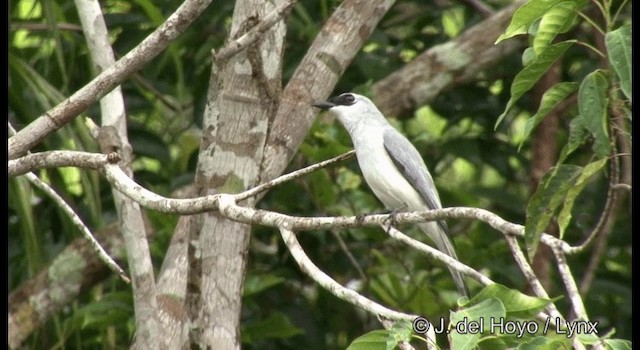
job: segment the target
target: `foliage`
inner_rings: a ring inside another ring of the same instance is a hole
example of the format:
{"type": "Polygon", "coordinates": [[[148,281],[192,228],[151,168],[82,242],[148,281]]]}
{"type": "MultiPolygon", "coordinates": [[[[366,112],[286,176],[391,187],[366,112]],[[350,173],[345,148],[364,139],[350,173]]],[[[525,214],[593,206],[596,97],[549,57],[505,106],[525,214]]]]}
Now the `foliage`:
{"type": "MultiPolygon", "coordinates": [[[[397,116],[393,123],[404,132],[421,152],[435,179],[444,207],[465,206],[485,208],[512,222],[526,223],[526,244],[531,257],[548,222],[557,220],[564,239],[574,244],[595,226],[606,199],[612,150],[613,107],[630,123],[631,89],[630,3],[626,1],[553,1],[531,0],[515,14],[501,41],[528,32],[531,44],[522,57],[512,56],[490,68],[474,81],[444,93],[411,115],[397,116]],[[562,120],[562,151],[557,165],[546,175],[531,199],[528,184],[533,131],[549,112],[577,93],[577,101],[562,120]],[[563,81],[548,89],[536,109],[529,91],[555,61],[561,62],[563,81]],[[604,49],[591,42],[591,36],[604,36],[604,49]]],[[[458,319],[489,313],[521,320],[547,301],[528,299],[517,291],[526,285],[502,237],[489,226],[470,221],[451,221],[459,257],[463,262],[480,270],[505,287],[470,285],[474,297],[451,314],[457,296],[447,268],[392,240],[379,229],[369,228],[306,233],[298,238],[312,260],[336,280],[392,308],[454,323],[458,319]],[[509,309],[528,304],[526,311],[509,309]]],[[[129,135],[136,157],[133,165],[137,182],[149,189],[168,196],[192,182],[209,77],[210,51],[226,41],[234,2],[216,2],[166,51],[122,85],[129,121],[129,135]]],[[[329,349],[393,348],[399,341],[422,342],[402,324],[390,331],[382,331],[376,318],[341,301],[304,277],[274,230],[254,226],[242,311],[243,349],[273,349],[288,348],[329,349]]],[[[9,121],[20,129],[90,81],[93,69],[72,1],[10,0],[9,7],[11,29],[9,35],[9,121]]],[[[335,88],[335,92],[367,91],[371,83],[387,76],[428,48],[447,41],[482,19],[479,13],[460,2],[431,2],[409,0],[399,1],[386,16],[335,88]]],[[[33,334],[26,345],[31,348],[127,348],[134,333],[131,288],[112,277],[97,285],[33,334]]],[[[52,201],[21,178],[9,179],[8,245],[9,249],[9,291],[33,277],[65,247],[79,237],[77,230],[52,201]]],[[[293,215],[349,215],[382,211],[382,207],[362,180],[354,158],[271,190],[257,206],[293,215]]],[[[631,339],[631,280],[630,209],[619,212],[607,250],[585,302],[590,316],[598,319],[600,334],[615,330],[616,339],[631,339]]],[[[38,175],[59,191],[93,231],[117,219],[109,185],[97,172],[65,168],[38,171],[38,175]]],[[[182,1],[101,1],[116,56],[123,56],[164,20],[182,1]]],[[[290,76],[331,11],[340,3],[336,0],[299,0],[287,21],[284,80],[290,76]]],[[[291,169],[323,160],[352,148],[345,129],[321,115],[291,164],[291,169]]],[[[55,149],[98,150],[80,118],[46,139],[33,151],[55,149]]],[[[452,344],[466,343],[488,348],[522,345],[566,346],[566,339],[545,340],[535,334],[525,339],[481,337],[470,339],[451,335],[452,344]]],[[[158,270],[176,224],[176,216],[147,213],[156,232],[151,249],[158,270]]],[[[589,253],[570,257],[574,276],[582,276],[589,265],[589,253]]],[[[563,294],[562,282],[554,275],[551,298],[563,294]]],[[[97,106],[83,115],[98,121],[97,106]]],[[[627,342],[610,339],[608,345],[622,348],[627,342]]],[[[413,226],[401,228],[421,238],[413,226]]],[[[440,333],[437,343],[450,341],[440,333]]],[[[567,301],[558,302],[560,308],[568,309],[567,301]]],[[[492,0],[494,9],[505,5],[492,0]]]]}

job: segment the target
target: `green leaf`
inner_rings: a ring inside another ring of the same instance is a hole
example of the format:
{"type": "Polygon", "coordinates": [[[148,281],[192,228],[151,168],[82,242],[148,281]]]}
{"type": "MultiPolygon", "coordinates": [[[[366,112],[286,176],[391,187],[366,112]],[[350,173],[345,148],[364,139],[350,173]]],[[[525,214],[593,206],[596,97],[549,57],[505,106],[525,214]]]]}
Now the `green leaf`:
{"type": "Polygon", "coordinates": [[[567,193],[580,175],[582,168],[578,166],[562,164],[551,169],[543,178],[540,182],[538,188],[531,198],[527,207],[526,213],[525,236],[525,242],[529,258],[533,259],[542,233],[547,227],[551,219],[565,197],[567,193]]]}
{"type": "Polygon", "coordinates": [[[569,136],[567,142],[563,148],[560,154],[559,159],[557,163],[560,164],[564,162],[566,158],[570,154],[586,141],[588,135],[586,129],[583,124],[583,119],[578,116],[571,121],[569,127],[569,136]]]}
{"type": "Polygon", "coordinates": [[[506,310],[499,298],[491,297],[472,306],[456,312],[452,312],[450,317],[451,327],[450,335],[451,341],[451,348],[460,349],[474,349],[478,344],[482,334],[490,333],[490,319],[497,320],[506,316],[506,310]]]}
{"type": "Polygon", "coordinates": [[[260,339],[274,338],[279,339],[283,339],[304,333],[301,329],[294,326],[286,315],[279,312],[275,312],[265,319],[252,323],[244,327],[242,334],[242,342],[250,343],[260,339]]]}
{"type": "Polygon", "coordinates": [[[496,129],[508,112],[513,106],[525,93],[531,89],[540,78],[559,57],[572,45],[577,41],[569,40],[550,45],[517,74],[511,86],[511,97],[507,104],[505,110],[497,119],[495,127],[496,129]]]}
{"type": "Polygon", "coordinates": [[[539,24],[538,30],[533,40],[533,46],[535,53],[540,54],[553,40],[557,34],[565,32],[570,29],[577,16],[576,8],[577,4],[574,2],[564,1],[551,8],[549,11],[544,14],[539,24]]]}
{"type": "Polygon", "coordinates": [[[527,66],[536,59],[537,55],[532,47],[527,47],[523,52],[521,60],[522,62],[523,67],[527,66]]]}
{"type": "Polygon", "coordinates": [[[631,101],[632,100],[631,91],[631,63],[631,28],[628,24],[606,34],[605,38],[605,42],[608,53],[608,58],[620,81],[620,87],[625,96],[631,101]]]}
{"type": "Polygon", "coordinates": [[[521,343],[518,347],[519,350],[537,350],[542,349],[549,350],[562,349],[567,348],[565,343],[561,341],[548,337],[544,336],[539,336],[541,337],[536,337],[529,341],[521,343]]]}
{"type": "Polygon", "coordinates": [[[387,342],[390,337],[390,332],[386,330],[374,330],[363,335],[355,339],[347,348],[347,350],[388,350],[387,342]]]}
{"type": "Polygon", "coordinates": [[[608,156],[610,152],[610,144],[607,125],[608,105],[607,91],[609,86],[607,78],[602,70],[596,70],[585,77],[580,86],[578,94],[578,104],[579,114],[578,118],[582,118],[582,124],[591,134],[594,138],[593,150],[599,158],[608,156]]]}
{"type": "Polygon", "coordinates": [[[562,1],[563,0],[531,0],[524,4],[514,12],[510,23],[504,33],[496,40],[496,44],[503,40],[507,39],[519,34],[524,34],[532,23],[545,14],[548,10],[562,1]]]}
{"type": "Polygon", "coordinates": [[[272,287],[285,281],[285,279],[281,277],[271,274],[248,274],[245,279],[244,285],[243,296],[245,297],[257,294],[267,289],[272,287]]]}
{"type": "Polygon", "coordinates": [[[605,165],[608,158],[604,158],[597,161],[590,163],[586,166],[584,168],[574,185],[568,191],[564,201],[563,207],[558,216],[557,220],[559,228],[559,238],[562,239],[567,226],[571,219],[571,213],[576,199],[583,190],[589,179],[605,165]]]}
{"type": "Polygon", "coordinates": [[[484,299],[496,298],[501,301],[505,311],[505,316],[511,319],[529,319],[534,317],[548,305],[552,301],[547,299],[528,296],[518,291],[496,283],[488,286],[484,288],[470,300],[470,305],[484,299]]]}
{"type": "Polygon", "coordinates": [[[338,168],[338,174],[336,180],[336,182],[339,188],[344,191],[350,190],[354,190],[360,187],[362,180],[361,176],[357,174],[345,167],[338,168]]]}
{"type": "Polygon", "coordinates": [[[524,132],[524,136],[519,146],[519,150],[525,140],[529,138],[530,135],[537,125],[547,116],[549,112],[568,97],[572,93],[577,90],[578,84],[574,82],[562,82],[553,86],[543,94],[538,111],[530,118],[527,121],[524,132]]]}
{"type": "Polygon", "coordinates": [[[123,323],[129,318],[132,311],[132,305],[131,296],[123,292],[116,292],[106,294],[99,300],[91,303],[79,309],[74,317],[82,322],[78,325],[82,328],[93,328],[98,329],[118,323],[123,323]]]}
{"type": "Polygon", "coordinates": [[[327,169],[320,169],[320,170],[313,172],[307,176],[308,181],[312,195],[316,198],[317,204],[323,208],[328,208],[337,201],[338,190],[332,180],[327,169]]]}
{"type": "Polygon", "coordinates": [[[414,334],[413,323],[406,320],[402,320],[395,322],[390,330],[390,334],[389,336],[395,339],[396,343],[401,341],[406,342],[410,341],[413,334],[414,334]]]}
{"type": "Polygon", "coordinates": [[[170,164],[170,153],[168,148],[160,136],[141,127],[133,125],[134,126],[130,126],[129,139],[135,154],[139,156],[145,156],[159,161],[164,165],[170,164]]]}
{"type": "Polygon", "coordinates": [[[607,349],[618,350],[631,350],[631,343],[629,340],[615,339],[605,339],[604,342],[607,348],[607,349]]]}

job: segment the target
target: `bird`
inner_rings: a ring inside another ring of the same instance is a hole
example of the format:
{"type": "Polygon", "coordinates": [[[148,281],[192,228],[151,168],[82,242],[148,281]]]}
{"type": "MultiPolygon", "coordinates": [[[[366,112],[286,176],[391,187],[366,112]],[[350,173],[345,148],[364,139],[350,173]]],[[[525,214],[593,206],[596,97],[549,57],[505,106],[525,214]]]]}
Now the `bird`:
{"type": "MultiPolygon", "coordinates": [[[[313,106],[333,114],[346,129],[352,141],[360,169],[366,182],[377,198],[392,212],[404,210],[415,211],[441,209],[442,205],[432,177],[421,155],[412,143],[388,122],[386,118],[369,98],[358,94],[347,92],[324,101],[312,103],[313,106]]],[[[440,251],[457,260],[458,258],[445,220],[418,223],[421,229],[433,242],[440,251]]],[[[458,291],[462,296],[469,297],[469,292],[461,273],[451,267],[448,267],[458,291]]]]}

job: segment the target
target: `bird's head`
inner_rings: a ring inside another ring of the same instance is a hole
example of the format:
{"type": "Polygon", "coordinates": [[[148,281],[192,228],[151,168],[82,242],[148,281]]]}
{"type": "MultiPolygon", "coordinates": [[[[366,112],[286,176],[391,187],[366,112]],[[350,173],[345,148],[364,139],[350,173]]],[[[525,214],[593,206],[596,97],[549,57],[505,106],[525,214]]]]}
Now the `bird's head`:
{"type": "Polygon", "coordinates": [[[353,93],[344,93],[331,98],[326,101],[313,103],[313,106],[330,112],[336,115],[341,122],[349,129],[350,124],[359,122],[363,120],[368,120],[384,118],[380,112],[370,99],[364,96],[353,93]]]}
{"type": "Polygon", "coordinates": [[[313,107],[314,106],[323,110],[331,110],[334,108],[346,107],[341,109],[347,109],[354,110],[358,108],[358,104],[362,104],[371,103],[371,101],[365,97],[354,93],[344,93],[337,96],[331,98],[326,101],[319,102],[313,103],[313,107]]]}

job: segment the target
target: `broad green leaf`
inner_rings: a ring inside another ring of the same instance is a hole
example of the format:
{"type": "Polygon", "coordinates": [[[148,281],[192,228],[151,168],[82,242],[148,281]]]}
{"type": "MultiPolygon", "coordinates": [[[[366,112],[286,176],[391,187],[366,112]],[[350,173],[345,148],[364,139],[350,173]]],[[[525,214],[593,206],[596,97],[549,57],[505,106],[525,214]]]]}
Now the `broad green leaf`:
{"type": "Polygon", "coordinates": [[[525,67],[529,65],[532,61],[534,61],[537,56],[533,48],[531,47],[527,47],[523,52],[521,60],[522,62],[522,66],[525,67]]]}
{"type": "Polygon", "coordinates": [[[473,349],[477,346],[482,335],[490,333],[490,320],[498,320],[506,316],[506,310],[499,298],[491,297],[472,306],[456,312],[452,312],[450,317],[451,327],[450,332],[451,348],[460,349],[473,349]]]}
{"type": "Polygon", "coordinates": [[[78,310],[75,316],[81,320],[80,327],[85,328],[92,327],[90,328],[101,329],[105,327],[112,326],[113,324],[126,322],[133,310],[131,298],[130,296],[120,292],[106,294],[101,300],[93,302],[78,310]]]}
{"type": "Polygon", "coordinates": [[[32,186],[25,177],[17,177],[9,179],[9,205],[11,209],[17,212],[22,221],[20,228],[21,239],[24,245],[24,255],[23,259],[27,264],[29,277],[34,275],[42,268],[44,257],[42,243],[38,236],[38,227],[37,214],[34,210],[33,201],[36,196],[32,190],[32,186]]]}
{"type": "Polygon", "coordinates": [[[631,101],[632,100],[631,91],[632,88],[631,81],[631,29],[630,25],[625,25],[611,32],[607,33],[605,37],[609,60],[620,81],[620,87],[625,96],[631,101]]]}
{"type": "Polygon", "coordinates": [[[575,21],[577,15],[576,8],[577,4],[574,2],[564,1],[551,8],[548,12],[544,14],[539,24],[538,30],[533,40],[533,47],[535,52],[539,54],[552,42],[556,35],[567,31],[575,21]]]}
{"type": "Polygon", "coordinates": [[[608,156],[610,152],[610,144],[607,125],[608,105],[607,91],[609,86],[608,80],[602,70],[596,70],[585,77],[580,86],[578,94],[578,100],[579,118],[583,119],[582,123],[594,138],[593,151],[599,158],[608,156]]]}
{"type": "Polygon", "coordinates": [[[504,33],[496,40],[496,44],[503,40],[507,39],[519,34],[524,34],[532,23],[541,17],[550,9],[562,1],[563,0],[531,0],[524,4],[514,12],[510,23],[504,33]]]}
{"type": "Polygon", "coordinates": [[[313,172],[307,176],[308,181],[312,195],[315,197],[318,205],[323,208],[328,208],[337,201],[338,190],[332,180],[327,169],[320,169],[317,171],[313,172]]]}
{"type": "Polygon", "coordinates": [[[630,340],[616,339],[605,339],[604,342],[607,348],[607,349],[618,350],[630,350],[632,349],[630,340]]]}
{"type": "Polygon", "coordinates": [[[390,335],[389,331],[385,330],[374,330],[363,335],[355,339],[347,348],[347,350],[388,350],[387,343],[390,335]]]}
{"type": "Polygon", "coordinates": [[[572,45],[577,41],[569,40],[554,44],[549,46],[542,52],[517,74],[511,86],[511,97],[503,113],[497,119],[495,127],[496,129],[508,112],[513,106],[525,93],[531,89],[540,78],[559,57],[572,45]]]}
{"type": "Polygon", "coordinates": [[[562,239],[567,226],[571,219],[571,213],[576,199],[587,184],[589,179],[605,165],[608,158],[604,158],[586,165],[574,185],[568,191],[564,201],[563,207],[558,216],[557,220],[559,228],[559,238],[562,239]]]}
{"type": "Polygon", "coordinates": [[[525,139],[528,139],[531,133],[535,128],[548,114],[553,108],[563,101],[572,93],[577,90],[579,84],[572,82],[562,82],[553,86],[543,94],[538,111],[532,117],[528,119],[525,127],[523,139],[519,146],[519,151],[525,139]]]}
{"type": "Polygon", "coordinates": [[[377,275],[375,278],[371,280],[370,285],[371,290],[382,300],[388,305],[398,307],[406,302],[408,298],[409,291],[407,287],[400,279],[397,275],[390,273],[383,273],[377,275]]]}
{"type": "Polygon", "coordinates": [[[344,191],[357,189],[362,183],[362,178],[357,174],[350,170],[345,167],[338,168],[338,174],[336,180],[337,184],[340,189],[344,191]]]}
{"type": "Polygon", "coordinates": [[[402,320],[395,322],[390,330],[390,336],[394,338],[395,340],[400,341],[406,341],[406,342],[410,341],[413,334],[414,334],[413,323],[407,320],[402,320]]]}
{"type": "Polygon", "coordinates": [[[511,319],[528,319],[532,318],[545,308],[551,301],[546,299],[528,296],[518,291],[496,283],[488,286],[484,288],[470,300],[470,303],[475,303],[478,301],[493,298],[498,298],[502,303],[506,312],[505,316],[511,319]]]}
{"type": "Polygon", "coordinates": [[[50,109],[64,99],[64,94],[55,87],[43,76],[31,66],[19,57],[11,54],[8,55],[9,67],[12,72],[19,74],[31,91],[34,98],[38,101],[39,109],[46,110],[50,109]]]}
{"type": "Polygon", "coordinates": [[[567,344],[566,344],[561,341],[545,336],[539,336],[541,337],[536,337],[529,341],[519,344],[518,349],[521,350],[536,350],[543,349],[548,350],[563,349],[567,348],[567,344]]]}
{"type": "Polygon", "coordinates": [[[281,283],[285,281],[285,279],[281,277],[271,274],[248,274],[245,279],[243,292],[243,296],[246,297],[252,295],[257,294],[269,288],[281,283]]]}
{"type": "Polygon", "coordinates": [[[293,325],[290,320],[285,314],[279,312],[275,312],[267,318],[254,323],[249,324],[245,326],[242,332],[242,342],[250,343],[256,340],[270,338],[283,339],[304,333],[301,329],[293,325]]]}
{"type": "Polygon", "coordinates": [[[560,164],[564,162],[567,157],[581,145],[586,141],[588,134],[583,124],[583,119],[578,116],[570,122],[569,129],[569,135],[568,140],[561,152],[557,163],[560,164]]]}
{"type": "Polygon", "coordinates": [[[582,168],[578,166],[562,164],[551,169],[543,178],[540,182],[538,188],[531,198],[527,207],[526,213],[525,236],[525,242],[529,258],[533,259],[542,233],[547,227],[551,219],[565,197],[566,194],[573,185],[581,173],[582,168]]]}

